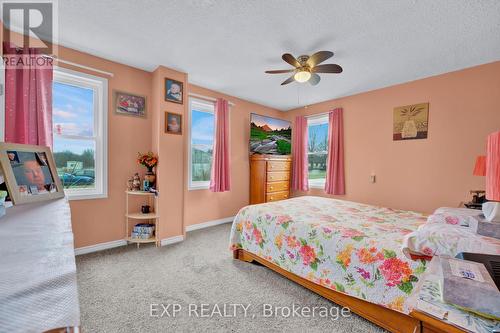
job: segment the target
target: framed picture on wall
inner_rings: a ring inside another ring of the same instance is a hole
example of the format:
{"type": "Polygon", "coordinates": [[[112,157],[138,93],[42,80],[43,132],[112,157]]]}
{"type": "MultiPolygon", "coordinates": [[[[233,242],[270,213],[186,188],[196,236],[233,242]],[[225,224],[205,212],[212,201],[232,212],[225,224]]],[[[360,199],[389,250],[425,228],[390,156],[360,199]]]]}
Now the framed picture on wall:
{"type": "Polygon", "coordinates": [[[146,97],[118,91],[114,91],[114,106],[116,114],[127,115],[139,117],[146,117],[146,97]]]}
{"type": "Polygon", "coordinates": [[[0,163],[10,197],[15,205],[64,197],[64,192],[51,151],[48,147],[40,146],[5,143],[0,143],[0,163]]]}
{"type": "Polygon", "coordinates": [[[165,78],[165,100],[167,101],[176,103],[183,104],[183,84],[182,82],[167,78],[165,78]]]}
{"type": "Polygon", "coordinates": [[[182,133],[182,115],[180,114],[173,113],[169,112],[165,112],[165,132],[171,134],[176,134],[181,135],[182,133]]]}
{"type": "Polygon", "coordinates": [[[428,138],[428,127],[429,107],[429,103],[419,103],[421,104],[416,104],[398,107],[394,108],[393,117],[393,141],[405,140],[424,139],[428,138]]]}

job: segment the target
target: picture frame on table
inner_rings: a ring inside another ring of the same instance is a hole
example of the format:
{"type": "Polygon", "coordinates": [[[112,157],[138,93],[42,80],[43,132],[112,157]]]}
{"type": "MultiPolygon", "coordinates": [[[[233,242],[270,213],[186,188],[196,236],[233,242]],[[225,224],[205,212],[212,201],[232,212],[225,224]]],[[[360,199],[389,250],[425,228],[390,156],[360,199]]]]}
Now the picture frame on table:
{"type": "Polygon", "coordinates": [[[36,202],[64,197],[64,190],[60,180],[52,153],[49,147],[32,145],[5,143],[0,143],[0,164],[9,195],[14,205],[36,202]]]}

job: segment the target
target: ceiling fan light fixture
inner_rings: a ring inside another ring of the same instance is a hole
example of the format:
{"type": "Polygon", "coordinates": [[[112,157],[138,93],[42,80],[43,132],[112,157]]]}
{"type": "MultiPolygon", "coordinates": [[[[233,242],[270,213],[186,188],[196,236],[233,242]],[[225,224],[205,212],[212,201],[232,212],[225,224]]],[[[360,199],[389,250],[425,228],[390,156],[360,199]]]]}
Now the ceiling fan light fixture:
{"type": "Polygon", "coordinates": [[[311,78],[311,74],[309,71],[305,70],[299,70],[294,76],[294,78],[297,82],[302,83],[306,82],[311,78]]]}

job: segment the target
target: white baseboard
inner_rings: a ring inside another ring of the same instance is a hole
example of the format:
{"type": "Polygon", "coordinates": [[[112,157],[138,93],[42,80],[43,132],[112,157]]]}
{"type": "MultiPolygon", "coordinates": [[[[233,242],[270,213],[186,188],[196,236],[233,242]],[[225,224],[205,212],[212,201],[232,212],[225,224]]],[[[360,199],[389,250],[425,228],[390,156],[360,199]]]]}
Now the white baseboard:
{"type": "Polygon", "coordinates": [[[187,226],[186,228],[186,232],[202,229],[214,226],[231,222],[234,220],[235,216],[231,216],[233,217],[229,217],[220,219],[197,224],[187,226]]]}
{"type": "Polygon", "coordinates": [[[160,242],[160,245],[163,246],[178,243],[183,241],[184,239],[185,238],[181,235],[172,237],[164,239],[163,238],[160,242]]]}
{"type": "MultiPolygon", "coordinates": [[[[78,248],[75,249],[75,255],[81,255],[85,254],[104,250],[127,245],[127,240],[116,240],[112,241],[78,248]]],[[[188,226],[186,228],[186,232],[202,229],[218,225],[232,222],[236,216],[231,216],[233,217],[229,217],[188,226]]],[[[162,246],[173,244],[184,241],[184,237],[181,235],[160,240],[161,247],[162,246]]]]}
{"type": "Polygon", "coordinates": [[[77,248],[75,250],[75,255],[81,255],[85,254],[104,250],[113,248],[127,245],[127,241],[125,240],[117,240],[108,242],[77,248]]]}

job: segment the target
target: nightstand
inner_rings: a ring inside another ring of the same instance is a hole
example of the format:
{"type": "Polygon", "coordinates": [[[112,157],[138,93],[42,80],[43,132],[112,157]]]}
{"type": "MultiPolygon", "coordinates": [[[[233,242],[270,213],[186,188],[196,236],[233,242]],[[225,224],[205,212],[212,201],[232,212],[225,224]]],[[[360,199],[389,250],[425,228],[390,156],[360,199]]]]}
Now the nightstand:
{"type": "Polygon", "coordinates": [[[480,210],[482,209],[482,203],[478,203],[468,202],[463,204],[466,208],[480,210]]]}
{"type": "Polygon", "coordinates": [[[426,271],[419,277],[419,281],[415,286],[407,301],[409,305],[413,310],[410,314],[410,316],[422,322],[422,333],[457,333],[466,332],[489,333],[496,331],[500,331],[500,322],[482,317],[466,311],[461,310],[450,304],[443,302],[442,297],[442,287],[441,287],[443,276],[439,257],[434,257],[427,265],[426,271]]]}
{"type": "Polygon", "coordinates": [[[422,333],[462,333],[467,332],[456,327],[425,313],[418,311],[414,311],[410,313],[410,316],[416,318],[422,322],[422,333]]]}

